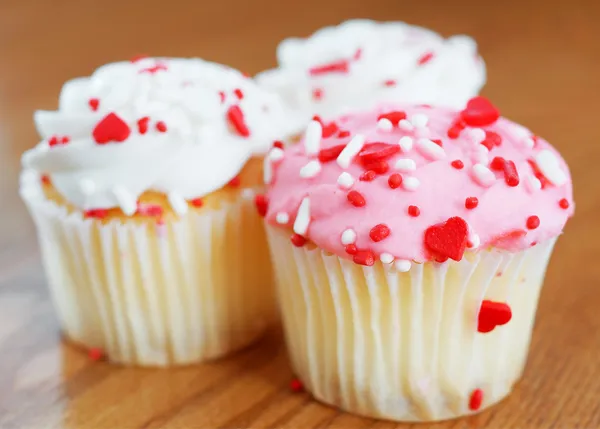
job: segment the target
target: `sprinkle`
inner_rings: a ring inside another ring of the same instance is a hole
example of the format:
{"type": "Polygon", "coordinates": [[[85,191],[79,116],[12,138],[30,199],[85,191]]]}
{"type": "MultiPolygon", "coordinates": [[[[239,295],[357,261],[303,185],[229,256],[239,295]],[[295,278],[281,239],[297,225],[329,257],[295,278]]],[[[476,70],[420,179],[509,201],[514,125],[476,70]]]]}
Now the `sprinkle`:
{"type": "Polygon", "coordinates": [[[504,170],[505,180],[508,186],[514,187],[518,186],[520,182],[518,173],[514,161],[506,161],[504,164],[504,170]]]}
{"type": "Polygon", "coordinates": [[[274,147],[272,148],[277,148],[283,150],[285,146],[283,142],[281,141],[274,141],[272,146],[274,147]]]}
{"type": "Polygon", "coordinates": [[[341,238],[341,242],[343,245],[347,245],[355,243],[357,236],[356,232],[352,229],[347,229],[342,232],[341,238]]]}
{"type": "Polygon", "coordinates": [[[565,198],[564,198],[560,200],[559,203],[560,208],[564,209],[568,209],[570,205],[568,200],[565,198]]]}
{"type": "Polygon", "coordinates": [[[93,98],[89,99],[88,103],[92,111],[97,111],[99,106],[100,100],[97,98],[93,98]]]}
{"type": "Polygon", "coordinates": [[[175,192],[170,192],[167,196],[169,203],[175,212],[180,216],[185,214],[188,210],[188,205],[185,199],[179,194],[175,192]]]}
{"type": "Polygon", "coordinates": [[[381,241],[389,236],[391,232],[390,228],[386,225],[384,224],[378,224],[371,229],[369,235],[372,241],[377,242],[381,241]]]}
{"type": "Polygon", "coordinates": [[[353,190],[347,194],[347,198],[348,200],[353,206],[358,207],[362,207],[366,205],[366,201],[363,195],[357,191],[353,190]]]}
{"type": "Polygon", "coordinates": [[[137,208],[137,204],[136,199],[131,193],[121,186],[115,186],[113,189],[113,193],[121,209],[125,215],[130,216],[134,214],[137,208]]]}
{"type": "Polygon", "coordinates": [[[490,151],[495,147],[501,146],[502,142],[502,137],[498,134],[492,131],[485,131],[485,139],[480,143],[483,145],[490,151]]]}
{"type": "Polygon", "coordinates": [[[390,175],[388,179],[388,184],[390,188],[395,189],[401,186],[402,182],[402,177],[399,173],[395,173],[391,175],[390,175]]]}
{"type": "Polygon", "coordinates": [[[281,149],[277,147],[273,147],[269,152],[267,156],[270,161],[273,162],[277,162],[284,158],[284,151],[281,149]]]}
{"type": "Polygon", "coordinates": [[[444,158],[446,155],[445,150],[431,140],[424,138],[422,138],[417,141],[417,148],[420,153],[426,158],[433,160],[438,160],[444,158]]]}
{"type": "Polygon", "coordinates": [[[534,193],[534,192],[539,190],[542,188],[542,184],[540,180],[534,176],[532,175],[528,175],[526,176],[525,177],[525,185],[527,189],[530,193],[534,193]]]}
{"type": "Polygon", "coordinates": [[[306,238],[301,235],[294,233],[291,237],[291,241],[295,247],[302,247],[306,242],[306,238]]]}
{"type": "Polygon", "coordinates": [[[342,152],[346,145],[342,144],[338,145],[324,149],[319,150],[318,158],[320,162],[325,163],[336,160],[340,153],[342,152]]]}
{"type": "Polygon", "coordinates": [[[323,92],[324,92],[322,88],[315,88],[314,90],[313,88],[312,95],[314,100],[319,101],[321,100],[323,96],[323,92]]]}
{"type": "Polygon", "coordinates": [[[238,175],[233,178],[227,183],[227,186],[236,188],[240,186],[241,182],[241,179],[239,175],[238,175]]]}
{"type": "Polygon", "coordinates": [[[138,130],[140,134],[144,134],[146,133],[148,129],[148,125],[150,118],[147,116],[140,118],[137,122],[138,130]]]}
{"type": "Polygon", "coordinates": [[[138,203],[137,208],[136,214],[143,216],[159,217],[163,215],[164,210],[160,205],[156,204],[152,204],[138,203]]]}
{"type": "Polygon", "coordinates": [[[304,391],[304,386],[302,382],[299,379],[295,378],[290,381],[290,389],[294,392],[300,392],[304,391]]]}
{"type": "Polygon", "coordinates": [[[381,131],[388,132],[392,131],[393,127],[393,126],[392,122],[388,119],[384,118],[378,120],[377,125],[377,129],[381,131]]]}
{"type": "Polygon", "coordinates": [[[370,266],[374,265],[375,259],[375,257],[372,251],[368,250],[360,250],[355,253],[353,257],[353,261],[357,264],[366,266],[370,266]]]}
{"type": "Polygon", "coordinates": [[[420,208],[414,205],[410,205],[408,208],[408,214],[413,217],[418,217],[420,214],[420,208]]]}
{"type": "Polygon", "coordinates": [[[157,130],[158,131],[162,133],[166,132],[167,131],[167,127],[164,121],[158,121],[155,126],[157,130]]]}
{"type": "Polygon", "coordinates": [[[481,96],[476,96],[468,101],[467,106],[460,114],[462,119],[466,122],[467,125],[474,126],[483,126],[490,125],[497,121],[500,116],[499,110],[487,99],[481,96]]]}
{"type": "Polygon", "coordinates": [[[473,411],[478,411],[481,406],[483,399],[483,391],[480,389],[475,389],[472,393],[469,400],[469,409],[473,411]]]}
{"type": "Polygon", "coordinates": [[[337,137],[340,138],[345,138],[350,136],[350,132],[346,130],[340,130],[338,133],[337,137]]]}
{"type": "Polygon", "coordinates": [[[50,185],[52,184],[51,179],[48,175],[42,175],[41,177],[41,181],[43,185],[50,185]]]}
{"type": "Polygon", "coordinates": [[[476,208],[478,205],[478,199],[475,197],[467,197],[465,201],[465,207],[470,210],[476,208]]]}
{"type": "Polygon", "coordinates": [[[238,88],[237,87],[234,91],[235,96],[240,100],[242,100],[244,98],[244,94],[242,90],[238,88]]]}
{"type": "Polygon", "coordinates": [[[56,146],[60,144],[60,142],[57,136],[53,136],[49,139],[48,144],[51,148],[52,147],[56,146]]]}
{"type": "Polygon", "coordinates": [[[340,154],[337,159],[338,165],[344,169],[349,168],[350,164],[353,159],[361,150],[365,142],[365,137],[361,134],[356,134],[350,141],[340,154]]]}
{"type": "Polygon", "coordinates": [[[249,137],[250,133],[249,129],[246,125],[243,112],[240,107],[236,105],[233,105],[228,108],[226,115],[228,120],[232,125],[238,134],[243,137],[249,137]]]}
{"type": "Polygon", "coordinates": [[[166,65],[159,63],[151,67],[146,68],[139,70],[138,74],[139,73],[145,73],[154,74],[158,72],[159,71],[166,71],[168,70],[166,65]]]}
{"type": "Polygon", "coordinates": [[[383,85],[387,87],[392,87],[396,86],[396,81],[394,80],[387,80],[383,82],[383,85]]]}
{"type": "Polygon", "coordinates": [[[410,132],[414,130],[415,127],[414,126],[411,122],[405,119],[401,120],[400,120],[398,124],[398,128],[404,131],[410,132]]]}
{"type": "Polygon", "coordinates": [[[389,169],[389,165],[386,161],[381,160],[370,162],[363,164],[363,167],[370,171],[371,171],[378,174],[383,174],[387,173],[389,169]]]}
{"type": "Polygon", "coordinates": [[[505,159],[501,157],[494,157],[491,163],[490,162],[490,167],[492,170],[499,171],[503,171],[505,167],[505,159]]]}
{"type": "Polygon", "coordinates": [[[358,48],[355,52],[353,56],[353,59],[356,61],[360,60],[360,59],[362,56],[362,48],[358,48]]]}
{"type": "Polygon", "coordinates": [[[354,183],[354,178],[347,172],[342,172],[339,176],[337,180],[338,185],[342,188],[344,189],[348,189],[352,187],[354,183]]]}
{"type": "Polygon", "coordinates": [[[322,126],[320,122],[313,120],[308,124],[306,129],[304,139],[304,143],[305,153],[308,155],[313,155],[319,152],[320,145],[323,132],[322,126]]]}
{"type": "Polygon", "coordinates": [[[367,171],[365,171],[359,178],[360,181],[364,181],[369,182],[375,179],[376,175],[375,171],[369,170],[367,171]]]}
{"type": "Polygon", "coordinates": [[[108,216],[108,210],[106,209],[92,209],[84,211],[84,217],[87,218],[93,218],[102,219],[108,216]]]}
{"type": "Polygon", "coordinates": [[[534,215],[535,216],[532,216],[528,217],[526,224],[527,228],[532,230],[538,228],[540,224],[540,220],[539,217],[534,215]]]}
{"type": "Polygon", "coordinates": [[[223,91],[219,91],[218,93],[219,93],[221,105],[222,104],[225,102],[226,96],[225,92],[223,91]]]}
{"type": "Polygon", "coordinates": [[[105,354],[103,350],[99,348],[90,348],[88,351],[88,358],[93,361],[99,361],[105,359],[105,354]]]}
{"type": "Polygon", "coordinates": [[[535,141],[530,137],[527,137],[521,140],[523,146],[528,149],[533,149],[535,145],[535,141]]]}
{"type": "Polygon", "coordinates": [[[397,259],[395,262],[395,266],[397,271],[400,272],[407,272],[410,270],[411,266],[411,262],[408,260],[397,259]]]}
{"type": "Polygon", "coordinates": [[[349,64],[347,60],[342,60],[314,67],[309,70],[310,75],[315,76],[332,73],[348,73],[349,69],[349,64]]]}
{"type": "Polygon", "coordinates": [[[406,113],[403,111],[392,111],[382,114],[381,113],[378,117],[378,121],[385,119],[389,121],[393,126],[397,126],[401,120],[405,120],[407,117],[406,113]]]}
{"type": "Polygon", "coordinates": [[[268,210],[268,203],[269,203],[268,199],[266,195],[265,195],[260,194],[255,196],[255,204],[258,212],[261,217],[265,217],[268,210]]]}
{"type": "Polygon", "coordinates": [[[385,252],[380,254],[380,261],[385,264],[390,264],[394,261],[394,257],[392,254],[386,253],[385,252]]]}
{"type": "Polygon", "coordinates": [[[202,207],[204,203],[203,202],[202,198],[195,198],[189,201],[194,207],[198,208],[202,207]]]}
{"type": "Polygon", "coordinates": [[[414,127],[419,128],[425,128],[429,120],[428,116],[424,114],[415,114],[411,117],[410,121],[414,127]]]}
{"type": "Polygon", "coordinates": [[[351,255],[355,255],[356,254],[358,250],[355,244],[349,244],[345,246],[345,252],[351,255]]]}
{"type": "Polygon", "coordinates": [[[111,112],[104,117],[94,128],[92,134],[94,139],[97,144],[105,144],[111,142],[123,142],[130,136],[131,131],[127,123],[116,114],[111,112]]]}
{"type": "Polygon", "coordinates": [[[455,160],[451,162],[452,167],[459,170],[464,168],[464,163],[460,160],[455,160]]]}
{"type": "Polygon", "coordinates": [[[427,52],[421,56],[417,61],[418,66],[419,65],[423,65],[430,61],[433,57],[434,56],[433,52],[427,52]]]}
{"type": "Polygon", "coordinates": [[[481,333],[487,333],[493,331],[496,326],[501,326],[507,324],[512,318],[512,311],[509,305],[503,302],[499,302],[488,300],[483,300],[479,309],[478,318],[477,331],[481,333]]]}
{"type": "Polygon", "coordinates": [[[300,169],[300,177],[303,178],[312,178],[318,175],[318,174],[321,170],[321,164],[316,160],[311,160],[304,166],[300,169]]]}
{"type": "Polygon", "coordinates": [[[416,164],[414,160],[410,159],[406,158],[408,159],[400,159],[396,161],[394,168],[402,172],[410,172],[416,170],[416,164]]]}
{"type": "Polygon", "coordinates": [[[413,140],[410,136],[405,136],[401,138],[400,139],[398,143],[403,152],[408,153],[411,149],[412,151],[413,144],[413,140]]]}
{"type": "Polygon", "coordinates": [[[420,185],[420,181],[417,178],[413,177],[404,177],[403,180],[403,186],[405,190],[412,191],[416,190],[420,185]]]}
{"type": "Polygon", "coordinates": [[[84,195],[88,196],[94,193],[96,189],[96,185],[95,184],[92,180],[87,178],[82,178],[79,183],[79,187],[81,191],[84,195]]]}
{"type": "Polygon", "coordinates": [[[560,186],[566,183],[568,179],[567,176],[560,167],[558,159],[550,150],[545,149],[538,153],[534,156],[535,162],[543,175],[555,186],[560,186]]]}
{"type": "Polygon", "coordinates": [[[475,164],[472,169],[474,178],[480,185],[485,187],[489,187],[495,182],[496,178],[493,172],[482,164],[475,164]]]}
{"type": "Polygon", "coordinates": [[[307,233],[310,222],[310,201],[308,197],[304,197],[299,207],[293,227],[294,232],[300,235],[304,235],[307,233]]]}
{"type": "Polygon", "coordinates": [[[464,219],[457,217],[453,217],[442,223],[428,227],[425,232],[424,241],[426,247],[436,258],[437,262],[442,262],[449,258],[459,262],[462,258],[467,244],[468,226],[464,219]]]}
{"type": "Polygon", "coordinates": [[[337,125],[334,121],[333,121],[328,124],[323,124],[322,122],[322,137],[324,138],[328,138],[334,135],[338,130],[339,129],[337,125]]]}
{"type": "Polygon", "coordinates": [[[367,164],[387,159],[391,157],[401,150],[398,145],[390,144],[379,142],[375,142],[373,143],[369,143],[363,146],[362,150],[360,151],[358,155],[362,164],[367,168],[367,164]]]}

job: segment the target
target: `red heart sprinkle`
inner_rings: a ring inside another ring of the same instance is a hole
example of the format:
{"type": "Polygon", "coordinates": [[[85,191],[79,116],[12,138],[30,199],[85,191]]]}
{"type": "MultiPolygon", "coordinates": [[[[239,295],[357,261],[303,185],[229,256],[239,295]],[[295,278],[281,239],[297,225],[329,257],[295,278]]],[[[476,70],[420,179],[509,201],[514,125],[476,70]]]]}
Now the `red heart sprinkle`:
{"type": "Polygon", "coordinates": [[[369,250],[358,250],[353,256],[353,261],[357,264],[366,266],[370,266],[374,265],[375,259],[373,252],[369,250]]]}
{"type": "Polygon", "coordinates": [[[294,233],[291,237],[291,241],[294,246],[298,247],[302,247],[306,242],[306,238],[298,234],[294,233]]]}
{"type": "Polygon", "coordinates": [[[391,232],[390,228],[386,225],[384,224],[378,224],[371,229],[369,235],[372,241],[377,242],[381,241],[389,236],[391,232]]]}
{"type": "Polygon", "coordinates": [[[403,111],[392,111],[378,116],[378,121],[382,119],[387,119],[395,126],[397,126],[400,121],[405,119],[407,118],[407,114],[403,111]]]}
{"type": "Polygon", "coordinates": [[[467,245],[468,227],[466,222],[461,217],[453,217],[448,219],[445,223],[431,226],[426,230],[424,239],[426,247],[436,256],[448,257],[456,261],[461,260],[467,245]]]}
{"type": "Polygon", "coordinates": [[[338,145],[324,149],[319,150],[318,158],[321,163],[325,163],[336,160],[339,155],[347,145],[343,144],[342,145],[338,145]]]}
{"type": "Polygon", "coordinates": [[[393,173],[395,174],[390,175],[388,179],[388,184],[390,188],[395,189],[401,186],[403,180],[401,175],[397,173],[393,173]]]}
{"type": "Polygon", "coordinates": [[[400,151],[400,146],[396,144],[390,144],[378,142],[370,143],[365,145],[358,155],[363,165],[373,162],[382,160],[387,159],[400,151]]]}
{"type": "Polygon", "coordinates": [[[486,98],[481,96],[477,96],[469,100],[465,109],[461,113],[461,118],[465,121],[467,125],[474,126],[483,126],[490,125],[497,121],[500,116],[499,110],[486,98]]]}
{"type": "Polygon", "coordinates": [[[316,76],[331,73],[348,73],[349,69],[349,64],[347,60],[338,61],[314,67],[309,70],[309,72],[312,76],[316,76]]]}
{"type": "Polygon", "coordinates": [[[469,409],[473,411],[475,411],[479,410],[482,404],[483,400],[483,391],[480,389],[475,389],[472,393],[469,400],[469,409]]]}
{"type": "Polygon", "coordinates": [[[512,319],[512,312],[510,306],[505,303],[488,300],[483,300],[478,315],[478,324],[477,328],[478,332],[484,333],[491,332],[495,327],[507,324],[512,319]]]}
{"type": "Polygon", "coordinates": [[[266,214],[268,210],[268,198],[264,195],[259,194],[255,196],[255,204],[257,208],[259,215],[263,217],[267,215],[266,214]]]}
{"type": "Polygon", "coordinates": [[[366,205],[366,201],[363,195],[357,191],[353,190],[347,194],[347,198],[348,200],[353,206],[358,207],[362,207],[366,205]]]}
{"type": "Polygon", "coordinates": [[[229,107],[227,111],[227,117],[229,121],[240,136],[245,137],[249,137],[250,133],[249,129],[246,125],[243,112],[239,106],[235,105],[229,107]]]}
{"type": "Polygon", "coordinates": [[[97,111],[97,108],[98,110],[100,100],[97,98],[91,98],[88,102],[89,105],[92,110],[93,111],[97,111]]]}
{"type": "Polygon", "coordinates": [[[515,163],[512,161],[506,161],[504,164],[504,170],[505,180],[508,185],[512,187],[517,187],[520,182],[519,176],[516,167],[515,163]]]}
{"type": "Polygon", "coordinates": [[[111,142],[123,142],[129,137],[131,130],[125,121],[114,113],[108,113],[95,127],[92,134],[97,144],[105,144],[111,142]]]}

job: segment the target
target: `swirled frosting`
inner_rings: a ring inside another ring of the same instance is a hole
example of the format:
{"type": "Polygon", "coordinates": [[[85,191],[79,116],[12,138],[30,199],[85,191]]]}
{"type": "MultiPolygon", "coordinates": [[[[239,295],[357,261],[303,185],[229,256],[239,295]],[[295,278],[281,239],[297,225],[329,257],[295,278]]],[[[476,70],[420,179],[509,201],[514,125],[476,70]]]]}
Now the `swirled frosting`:
{"type": "Polygon", "coordinates": [[[367,20],[350,20],[339,25],[321,29],[306,39],[290,38],[281,42],[277,50],[278,68],[266,71],[257,76],[258,82],[264,87],[279,93],[289,105],[308,118],[315,114],[332,117],[358,109],[370,108],[381,102],[396,102],[421,103],[461,107],[471,97],[477,94],[485,82],[486,75],[484,62],[477,54],[476,42],[466,36],[456,36],[445,39],[432,31],[400,22],[387,22],[383,23],[367,20]]]}
{"type": "Polygon", "coordinates": [[[68,81],[61,91],[58,111],[36,111],[35,122],[43,141],[22,156],[24,167],[50,176],[53,184],[68,201],[80,209],[121,208],[127,215],[135,212],[135,202],[142,193],[151,190],[166,194],[176,211],[185,211],[185,200],[203,196],[222,187],[237,175],[250,157],[266,152],[275,140],[285,138],[297,132],[299,123],[284,108],[278,96],[258,87],[255,82],[232,68],[198,59],[141,58],[126,62],[112,63],[99,68],[91,76],[68,81]]]}

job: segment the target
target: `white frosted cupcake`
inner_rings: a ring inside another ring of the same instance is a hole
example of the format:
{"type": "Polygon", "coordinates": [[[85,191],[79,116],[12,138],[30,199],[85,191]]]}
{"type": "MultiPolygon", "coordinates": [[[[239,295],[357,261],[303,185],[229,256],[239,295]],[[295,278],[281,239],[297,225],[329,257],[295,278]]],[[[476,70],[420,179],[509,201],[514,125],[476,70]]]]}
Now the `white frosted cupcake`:
{"type": "Polygon", "coordinates": [[[279,93],[290,107],[307,119],[316,114],[327,118],[347,113],[357,109],[367,109],[383,102],[403,102],[453,106],[457,108],[464,106],[467,100],[479,92],[486,80],[485,64],[477,52],[476,42],[466,36],[456,36],[445,39],[433,31],[399,22],[378,22],[367,20],[351,20],[336,26],[323,28],[306,39],[292,38],[282,41],[277,50],[278,67],[259,74],[256,79],[264,87],[279,93]]]}
{"type": "Polygon", "coordinates": [[[263,332],[273,313],[270,266],[262,222],[254,207],[255,191],[262,188],[262,156],[277,139],[296,133],[277,97],[257,87],[254,82],[231,68],[197,59],[167,59],[145,58],[103,66],[91,76],[68,81],[62,89],[58,111],[36,111],[35,122],[43,140],[33,149],[24,154],[21,193],[35,221],[51,291],[64,332],[72,340],[89,348],[102,349],[111,361],[127,364],[166,366],[191,363],[219,357],[251,343],[263,332]]]}
{"type": "MultiPolygon", "coordinates": [[[[406,105],[382,107],[326,124],[339,130],[325,139],[316,131],[307,132],[303,143],[286,149],[280,160],[274,164],[268,192],[267,230],[275,269],[287,341],[293,366],[306,388],[319,400],[365,416],[395,420],[423,422],[453,418],[477,412],[502,400],[520,377],[525,364],[539,294],[550,253],[568,218],[573,214],[572,186],[567,166],[555,149],[526,129],[500,116],[496,108],[482,97],[472,99],[464,110],[406,105]]],[[[310,127],[320,132],[320,125],[312,122],[310,127]]]]}

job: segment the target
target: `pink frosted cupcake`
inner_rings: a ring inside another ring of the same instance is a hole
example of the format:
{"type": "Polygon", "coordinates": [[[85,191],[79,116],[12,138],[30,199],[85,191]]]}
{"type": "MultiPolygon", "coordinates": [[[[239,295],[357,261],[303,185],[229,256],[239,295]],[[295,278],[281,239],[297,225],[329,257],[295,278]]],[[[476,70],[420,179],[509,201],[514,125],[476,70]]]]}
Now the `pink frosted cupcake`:
{"type": "Polygon", "coordinates": [[[462,110],[410,105],[388,107],[346,117],[325,125],[312,121],[301,145],[289,148],[270,165],[267,219],[269,240],[275,268],[287,340],[294,369],[309,390],[319,400],[365,416],[402,421],[428,421],[448,419],[477,412],[505,398],[523,372],[539,295],[550,253],[568,218],[573,215],[572,186],[567,166],[555,149],[523,127],[499,116],[498,110],[485,99],[477,96],[462,110]]]}

